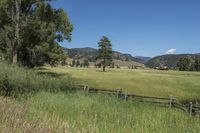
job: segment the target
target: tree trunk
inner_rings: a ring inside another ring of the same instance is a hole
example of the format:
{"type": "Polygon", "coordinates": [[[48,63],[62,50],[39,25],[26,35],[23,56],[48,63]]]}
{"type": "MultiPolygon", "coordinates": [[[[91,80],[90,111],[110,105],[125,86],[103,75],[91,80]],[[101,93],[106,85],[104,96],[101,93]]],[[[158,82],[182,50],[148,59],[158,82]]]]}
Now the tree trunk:
{"type": "Polygon", "coordinates": [[[105,72],[105,70],[106,66],[104,64],[103,66],[103,72],[105,72]]]}
{"type": "Polygon", "coordinates": [[[18,58],[17,50],[13,48],[12,51],[12,63],[13,65],[17,64],[18,58]]]}
{"type": "Polygon", "coordinates": [[[18,53],[17,55],[18,51],[18,48],[20,44],[20,34],[19,36],[20,32],[20,14],[21,0],[15,0],[15,37],[14,42],[13,46],[14,45],[12,49],[12,64],[16,64],[18,61],[18,53]]]}
{"type": "Polygon", "coordinates": [[[104,57],[103,64],[103,72],[105,72],[106,64],[106,59],[104,57]]]}

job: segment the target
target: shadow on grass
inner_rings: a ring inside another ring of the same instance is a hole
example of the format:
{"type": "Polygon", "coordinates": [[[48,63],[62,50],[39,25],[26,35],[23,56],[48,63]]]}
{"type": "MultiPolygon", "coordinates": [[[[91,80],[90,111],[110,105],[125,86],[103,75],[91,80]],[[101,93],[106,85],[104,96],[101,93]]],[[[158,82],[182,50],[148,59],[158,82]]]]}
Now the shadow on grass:
{"type": "Polygon", "coordinates": [[[58,78],[65,76],[71,76],[69,74],[63,73],[61,74],[53,72],[37,72],[38,75],[44,75],[49,77],[58,78]]]}
{"type": "Polygon", "coordinates": [[[38,67],[40,68],[36,68],[36,70],[47,70],[49,69],[42,67],[38,67]]]}
{"type": "Polygon", "coordinates": [[[97,68],[96,72],[106,73],[107,72],[113,72],[113,70],[109,69],[105,71],[98,69],[97,68]]]}

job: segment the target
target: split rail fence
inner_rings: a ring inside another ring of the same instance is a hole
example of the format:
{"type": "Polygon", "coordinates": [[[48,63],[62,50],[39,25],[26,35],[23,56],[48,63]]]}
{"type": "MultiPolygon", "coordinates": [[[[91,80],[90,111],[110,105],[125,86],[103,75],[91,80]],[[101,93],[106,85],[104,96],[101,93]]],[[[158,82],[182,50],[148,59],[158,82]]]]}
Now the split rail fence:
{"type": "Polygon", "coordinates": [[[84,92],[89,93],[94,93],[107,94],[116,95],[117,97],[118,98],[126,100],[131,99],[137,99],[137,101],[142,102],[148,102],[158,104],[163,107],[174,108],[176,108],[184,111],[189,112],[190,116],[195,115],[196,115],[200,114],[200,105],[197,103],[190,102],[189,104],[183,104],[177,101],[174,96],[170,96],[169,98],[153,97],[148,96],[144,96],[128,93],[122,91],[122,89],[116,90],[102,89],[98,89],[91,87],[83,85],[77,85],[79,86],[75,88],[77,88],[84,91],[84,92]]]}

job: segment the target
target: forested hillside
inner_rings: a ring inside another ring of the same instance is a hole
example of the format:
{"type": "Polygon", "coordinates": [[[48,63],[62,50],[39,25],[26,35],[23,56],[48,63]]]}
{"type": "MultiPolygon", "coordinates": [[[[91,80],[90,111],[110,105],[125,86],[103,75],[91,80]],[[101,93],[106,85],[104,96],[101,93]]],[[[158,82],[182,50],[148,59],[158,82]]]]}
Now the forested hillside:
{"type": "Polygon", "coordinates": [[[181,57],[182,58],[187,57],[193,59],[196,57],[194,56],[200,56],[197,54],[179,54],[175,55],[164,55],[155,57],[151,59],[146,63],[145,64],[146,66],[152,68],[162,66],[166,66],[172,69],[178,68],[177,67],[177,63],[181,57]]]}

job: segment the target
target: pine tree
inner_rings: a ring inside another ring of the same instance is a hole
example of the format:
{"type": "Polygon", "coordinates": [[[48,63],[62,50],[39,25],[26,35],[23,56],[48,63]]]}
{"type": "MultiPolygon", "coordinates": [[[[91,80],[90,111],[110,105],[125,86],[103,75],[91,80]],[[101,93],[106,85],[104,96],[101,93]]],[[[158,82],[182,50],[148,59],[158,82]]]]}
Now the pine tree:
{"type": "Polygon", "coordinates": [[[76,62],[76,67],[79,67],[80,65],[80,61],[78,59],[76,62]]]}
{"type": "Polygon", "coordinates": [[[106,66],[107,66],[111,63],[112,59],[112,45],[110,41],[107,37],[103,36],[101,40],[98,42],[99,46],[98,45],[99,49],[99,56],[98,56],[101,60],[102,58],[102,62],[103,69],[104,73],[105,71],[106,66]]]}

